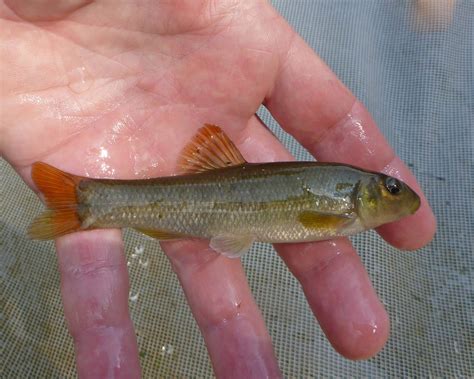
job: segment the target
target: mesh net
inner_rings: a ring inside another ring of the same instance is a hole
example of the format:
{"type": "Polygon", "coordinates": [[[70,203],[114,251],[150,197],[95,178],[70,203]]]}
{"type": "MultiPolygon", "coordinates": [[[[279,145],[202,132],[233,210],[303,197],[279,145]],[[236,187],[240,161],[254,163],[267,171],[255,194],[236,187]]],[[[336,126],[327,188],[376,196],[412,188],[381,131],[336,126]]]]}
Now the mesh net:
{"type": "MultiPolygon", "coordinates": [[[[352,238],[391,317],[391,336],[385,349],[376,357],[367,361],[353,362],[344,359],[334,352],[316,323],[298,284],[268,245],[257,244],[243,260],[251,287],[264,316],[274,343],[280,366],[285,376],[473,376],[474,306],[473,282],[474,176],[474,1],[435,1],[444,16],[439,18],[427,1],[281,1],[273,3],[282,14],[368,108],[397,153],[409,164],[424,189],[438,219],[438,232],[432,244],[414,254],[400,252],[386,244],[372,231],[352,238]]],[[[52,243],[34,243],[25,238],[27,223],[43,209],[39,201],[4,161],[0,161],[0,325],[0,377],[68,377],[76,375],[72,342],[67,332],[61,305],[57,264],[52,243]]],[[[128,230],[125,237],[131,284],[130,307],[137,334],[144,377],[208,377],[213,375],[203,340],[187,306],[180,285],[156,242],[128,230]]],[[[265,109],[261,109],[260,116],[299,160],[311,158],[295,141],[281,130],[265,109]]]]}

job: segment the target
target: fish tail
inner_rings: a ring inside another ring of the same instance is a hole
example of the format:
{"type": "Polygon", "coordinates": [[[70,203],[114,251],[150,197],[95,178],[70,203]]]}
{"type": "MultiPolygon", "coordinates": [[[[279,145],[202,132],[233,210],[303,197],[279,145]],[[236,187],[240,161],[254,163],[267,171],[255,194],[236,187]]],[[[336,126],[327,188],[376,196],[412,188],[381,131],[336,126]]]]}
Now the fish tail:
{"type": "Polygon", "coordinates": [[[69,174],[42,162],[35,162],[32,167],[32,178],[36,186],[44,196],[46,204],[49,209],[35,219],[29,227],[28,234],[30,238],[42,240],[53,239],[62,235],[76,231],[80,229],[81,223],[77,211],[78,205],[76,192],[76,188],[81,178],[70,174],[69,174]]]}

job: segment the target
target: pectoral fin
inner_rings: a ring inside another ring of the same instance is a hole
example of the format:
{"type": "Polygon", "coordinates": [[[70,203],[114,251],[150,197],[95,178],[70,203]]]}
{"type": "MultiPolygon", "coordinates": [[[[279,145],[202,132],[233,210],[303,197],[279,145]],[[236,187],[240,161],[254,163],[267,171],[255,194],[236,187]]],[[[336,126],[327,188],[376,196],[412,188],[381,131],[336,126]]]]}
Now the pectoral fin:
{"type": "Polygon", "coordinates": [[[254,241],[254,237],[250,235],[237,236],[235,235],[218,235],[220,236],[213,237],[210,242],[210,247],[214,250],[230,258],[239,258],[249,250],[251,246],[254,241]]]}
{"type": "Polygon", "coordinates": [[[298,219],[304,227],[311,229],[323,229],[338,230],[345,226],[349,225],[353,221],[353,217],[350,215],[341,215],[327,214],[311,211],[303,211],[298,217],[298,219]]]}
{"type": "Polygon", "coordinates": [[[160,240],[172,240],[177,239],[186,238],[187,236],[183,234],[160,230],[150,230],[148,229],[134,228],[138,231],[153,238],[160,240]]]}

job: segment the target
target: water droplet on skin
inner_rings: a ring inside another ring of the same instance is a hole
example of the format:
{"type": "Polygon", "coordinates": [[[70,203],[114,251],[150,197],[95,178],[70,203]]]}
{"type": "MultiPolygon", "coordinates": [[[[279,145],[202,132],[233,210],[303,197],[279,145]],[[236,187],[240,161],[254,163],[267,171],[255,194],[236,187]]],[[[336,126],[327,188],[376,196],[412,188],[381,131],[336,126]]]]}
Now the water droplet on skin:
{"type": "Polygon", "coordinates": [[[166,344],[161,347],[160,355],[172,355],[174,351],[174,349],[173,345],[169,344],[166,344]]]}
{"type": "Polygon", "coordinates": [[[122,120],[118,120],[112,127],[108,141],[109,143],[113,143],[119,140],[120,140],[121,136],[127,128],[126,124],[122,120]]]}
{"type": "Polygon", "coordinates": [[[130,261],[127,261],[127,267],[130,267],[131,263],[130,261]]]}
{"type": "Polygon", "coordinates": [[[140,128],[137,124],[134,118],[130,115],[127,114],[122,117],[114,121],[110,128],[107,129],[106,134],[106,142],[109,144],[114,144],[120,142],[122,143],[126,141],[130,142],[130,149],[132,154],[134,151],[134,144],[139,141],[139,138],[135,135],[140,128]]]}
{"type": "Polygon", "coordinates": [[[157,159],[159,158],[148,153],[141,151],[136,151],[131,156],[134,162],[133,164],[134,168],[134,173],[136,177],[141,178],[149,178],[156,175],[156,170],[160,164],[157,159]]]}
{"type": "Polygon", "coordinates": [[[140,257],[139,262],[139,264],[143,267],[145,268],[148,267],[149,263],[149,260],[148,259],[144,260],[143,261],[140,257]]]}
{"type": "Polygon", "coordinates": [[[137,291],[134,295],[131,290],[129,293],[129,300],[132,302],[136,302],[138,298],[139,294],[139,291],[137,291]]]}
{"type": "Polygon", "coordinates": [[[27,104],[42,105],[49,104],[53,101],[50,98],[38,95],[30,94],[23,94],[18,96],[19,102],[21,104],[27,104]]]}
{"type": "Polygon", "coordinates": [[[109,150],[103,146],[97,148],[95,147],[91,148],[86,152],[85,157],[86,176],[95,176],[99,173],[104,178],[113,178],[115,174],[115,169],[110,166],[109,164],[111,157],[109,150]]]}
{"type": "Polygon", "coordinates": [[[336,248],[337,246],[336,242],[334,241],[328,241],[328,243],[331,247],[336,248]]]}
{"type": "Polygon", "coordinates": [[[403,176],[399,169],[395,167],[392,167],[391,164],[389,164],[383,168],[382,171],[385,174],[394,177],[398,179],[403,180],[403,176]]]}
{"type": "Polygon", "coordinates": [[[104,162],[103,161],[100,165],[100,170],[103,174],[108,176],[109,177],[113,177],[115,173],[115,169],[111,168],[111,166],[104,162]]]}
{"type": "Polygon", "coordinates": [[[137,178],[144,179],[149,179],[153,177],[156,177],[157,173],[157,168],[159,167],[159,163],[157,162],[153,162],[155,163],[152,163],[147,167],[143,169],[137,170],[135,170],[135,175],[137,178]]]}
{"type": "Polygon", "coordinates": [[[90,77],[85,67],[81,66],[76,68],[69,72],[69,83],[68,85],[71,90],[76,93],[82,93],[89,89],[92,85],[93,80],[90,77]]]}
{"type": "Polygon", "coordinates": [[[102,158],[108,158],[109,156],[108,150],[103,147],[100,147],[99,152],[99,157],[102,158]]]}

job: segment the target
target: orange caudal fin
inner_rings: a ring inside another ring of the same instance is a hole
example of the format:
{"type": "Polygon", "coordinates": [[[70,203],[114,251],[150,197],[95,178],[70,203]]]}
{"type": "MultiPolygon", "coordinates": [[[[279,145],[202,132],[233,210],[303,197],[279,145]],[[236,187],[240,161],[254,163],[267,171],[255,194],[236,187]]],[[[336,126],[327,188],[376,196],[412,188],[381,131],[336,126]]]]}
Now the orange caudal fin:
{"type": "Polygon", "coordinates": [[[34,220],[30,226],[28,233],[30,238],[42,240],[53,239],[62,235],[77,231],[80,227],[80,221],[77,214],[77,206],[76,187],[80,179],[79,177],[66,173],[47,164],[42,162],[35,162],[32,167],[32,178],[38,190],[42,193],[49,210],[45,212],[34,220]]]}

